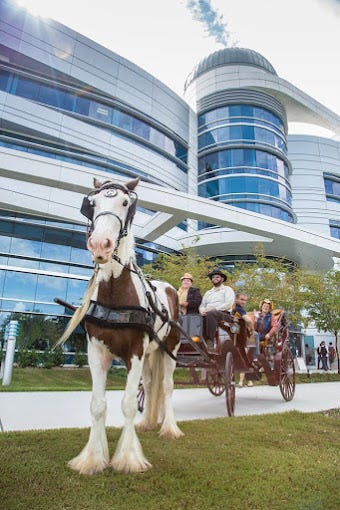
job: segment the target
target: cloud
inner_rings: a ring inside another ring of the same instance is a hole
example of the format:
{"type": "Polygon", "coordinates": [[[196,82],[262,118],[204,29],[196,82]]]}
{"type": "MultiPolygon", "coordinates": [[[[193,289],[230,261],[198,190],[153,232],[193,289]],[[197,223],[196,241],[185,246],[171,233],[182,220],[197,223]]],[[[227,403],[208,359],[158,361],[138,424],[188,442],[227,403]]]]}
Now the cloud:
{"type": "Polygon", "coordinates": [[[14,310],[16,312],[24,312],[26,311],[26,307],[24,303],[23,302],[19,302],[17,303],[16,304],[14,310]]]}
{"type": "Polygon", "coordinates": [[[212,5],[211,0],[186,0],[186,6],[192,15],[193,19],[202,23],[207,34],[215,39],[217,43],[227,46],[230,38],[230,34],[227,28],[227,25],[223,18],[223,15],[219,14],[217,10],[212,5]]]}
{"type": "Polygon", "coordinates": [[[323,8],[326,6],[327,7],[331,8],[331,9],[336,16],[340,16],[340,0],[318,0],[319,5],[323,8]]]}

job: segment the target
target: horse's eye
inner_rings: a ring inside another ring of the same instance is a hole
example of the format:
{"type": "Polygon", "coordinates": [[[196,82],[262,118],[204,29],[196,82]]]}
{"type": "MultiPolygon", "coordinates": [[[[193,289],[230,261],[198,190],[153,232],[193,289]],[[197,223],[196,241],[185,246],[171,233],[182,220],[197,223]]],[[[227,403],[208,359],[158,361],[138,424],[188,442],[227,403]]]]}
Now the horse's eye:
{"type": "Polygon", "coordinates": [[[128,205],[128,201],[129,200],[125,199],[122,205],[125,207],[128,205]]]}

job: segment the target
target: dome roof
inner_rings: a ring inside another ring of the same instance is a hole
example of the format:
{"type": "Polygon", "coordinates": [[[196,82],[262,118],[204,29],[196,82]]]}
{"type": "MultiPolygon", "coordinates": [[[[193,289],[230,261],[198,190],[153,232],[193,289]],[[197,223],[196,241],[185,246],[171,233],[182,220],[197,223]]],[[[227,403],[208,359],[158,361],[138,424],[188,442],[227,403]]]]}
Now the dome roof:
{"type": "Polygon", "coordinates": [[[189,86],[191,82],[201,75],[219,66],[234,65],[245,65],[258,67],[272,74],[277,75],[276,71],[267,59],[266,59],[260,54],[255,51],[249,49],[233,47],[231,48],[225,48],[217,51],[211,54],[200,62],[194,69],[188,77],[185,84],[185,89],[189,86]]]}

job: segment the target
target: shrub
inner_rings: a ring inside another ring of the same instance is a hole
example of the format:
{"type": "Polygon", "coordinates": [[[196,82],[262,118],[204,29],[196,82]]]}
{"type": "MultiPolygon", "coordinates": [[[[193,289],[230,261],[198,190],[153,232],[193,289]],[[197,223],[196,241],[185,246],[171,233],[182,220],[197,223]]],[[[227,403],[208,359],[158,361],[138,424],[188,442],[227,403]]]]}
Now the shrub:
{"type": "Polygon", "coordinates": [[[18,365],[20,368],[31,367],[36,367],[39,363],[39,354],[34,350],[22,349],[18,351],[17,356],[17,361],[18,365]]]}
{"type": "Polygon", "coordinates": [[[55,350],[51,351],[49,351],[51,355],[51,359],[53,363],[53,366],[61,366],[63,365],[65,360],[65,356],[61,348],[56,348],[55,350]]]}
{"type": "Polygon", "coordinates": [[[42,358],[42,367],[47,369],[51,369],[54,365],[55,367],[54,353],[51,351],[47,351],[43,353],[42,358]]]}
{"type": "Polygon", "coordinates": [[[77,367],[82,367],[87,364],[87,355],[81,352],[77,351],[74,356],[74,360],[73,361],[74,365],[79,366],[77,367]]]}

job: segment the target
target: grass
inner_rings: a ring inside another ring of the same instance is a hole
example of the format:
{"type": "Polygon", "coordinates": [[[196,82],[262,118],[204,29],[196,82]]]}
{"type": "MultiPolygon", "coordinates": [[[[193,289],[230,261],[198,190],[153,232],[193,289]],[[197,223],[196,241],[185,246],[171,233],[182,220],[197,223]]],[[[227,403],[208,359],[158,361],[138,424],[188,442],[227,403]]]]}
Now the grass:
{"type": "MultiPolygon", "coordinates": [[[[293,412],[261,416],[251,416],[184,422],[179,425],[187,436],[177,441],[165,441],[158,438],[155,432],[139,434],[146,455],[155,467],[146,473],[137,475],[122,475],[109,469],[91,477],[81,476],[67,468],[67,462],[83,448],[88,438],[88,429],[72,429],[20,432],[5,432],[0,434],[0,506],[5,510],[119,510],[123,509],[176,510],[191,508],[198,510],[338,510],[340,506],[340,494],[337,489],[340,470],[339,452],[340,446],[340,409],[333,409],[320,413],[305,413],[293,412]]],[[[14,368],[11,386],[0,387],[0,391],[91,390],[91,380],[88,368],[66,369],[14,368]]],[[[340,374],[314,373],[297,375],[297,382],[303,383],[340,380],[340,374]]],[[[107,389],[124,389],[126,370],[114,368],[109,373],[107,389]]],[[[111,456],[120,434],[119,429],[107,428],[111,456]]],[[[188,370],[177,369],[174,376],[176,381],[191,380],[188,370]]]]}
{"type": "MultiPolygon", "coordinates": [[[[123,475],[109,469],[92,477],[79,475],[68,468],[66,462],[81,451],[87,440],[88,430],[80,429],[20,432],[8,432],[0,434],[0,482],[1,508],[8,510],[117,510],[125,509],[174,510],[190,509],[201,510],[336,510],[340,508],[340,494],[337,489],[339,480],[340,420],[338,414],[312,413],[304,414],[294,411],[289,413],[185,422],[180,425],[186,436],[178,441],[160,440],[155,432],[139,434],[146,455],[153,465],[153,469],[143,474],[123,475]]],[[[120,434],[119,429],[107,428],[111,455],[120,434]]]]}
{"type": "MultiPolygon", "coordinates": [[[[85,367],[82,368],[59,368],[55,369],[33,368],[14,368],[12,379],[10,386],[0,386],[0,391],[91,391],[91,378],[89,369],[85,367]]],[[[325,372],[326,373],[296,374],[297,383],[325,382],[340,381],[340,374],[325,372]]],[[[107,390],[124,389],[126,378],[126,373],[125,369],[119,368],[113,368],[108,372],[107,390]]],[[[191,376],[188,370],[179,368],[175,372],[175,383],[177,388],[182,387],[194,387],[194,385],[190,385],[191,376]],[[181,384],[184,380],[186,384],[181,384]]],[[[266,384],[266,376],[262,379],[254,384],[266,384]]]]}

